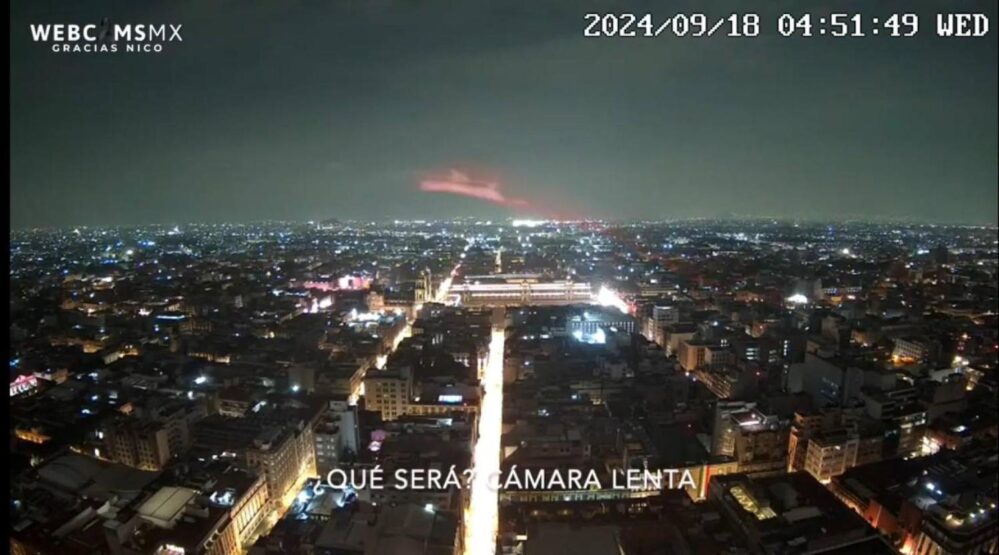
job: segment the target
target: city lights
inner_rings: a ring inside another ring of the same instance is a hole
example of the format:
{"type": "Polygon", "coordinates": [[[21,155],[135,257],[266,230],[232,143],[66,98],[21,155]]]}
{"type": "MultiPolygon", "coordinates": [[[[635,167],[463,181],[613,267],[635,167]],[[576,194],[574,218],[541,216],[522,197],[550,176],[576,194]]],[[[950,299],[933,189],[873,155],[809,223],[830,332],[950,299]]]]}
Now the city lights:
{"type": "Polygon", "coordinates": [[[611,306],[616,308],[621,312],[627,314],[629,311],[629,306],[618,294],[603,284],[600,289],[596,297],[596,302],[602,306],[611,306]]]}
{"type": "Polygon", "coordinates": [[[793,304],[801,305],[802,304],[806,304],[810,301],[804,294],[797,293],[790,296],[786,299],[788,303],[793,304]]]}

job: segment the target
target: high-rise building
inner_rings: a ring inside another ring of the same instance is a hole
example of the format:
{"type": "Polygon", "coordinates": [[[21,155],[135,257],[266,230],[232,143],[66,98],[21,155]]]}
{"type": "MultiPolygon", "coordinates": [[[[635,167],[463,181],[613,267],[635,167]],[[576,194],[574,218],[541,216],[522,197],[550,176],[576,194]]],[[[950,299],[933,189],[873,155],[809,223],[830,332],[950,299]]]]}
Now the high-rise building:
{"type": "Polygon", "coordinates": [[[808,443],[805,462],[805,470],[821,483],[828,483],[832,477],[839,475],[855,465],[859,441],[856,435],[843,430],[832,432],[820,433],[810,439],[808,443]]]}
{"type": "Polygon", "coordinates": [[[715,408],[715,420],[711,444],[711,454],[735,458],[739,466],[739,472],[762,476],[783,472],[787,467],[789,423],[780,419],[775,415],[769,415],[758,409],[755,404],[738,401],[719,401],[715,408]]]}
{"type": "Polygon", "coordinates": [[[364,380],[364,389],[365,409],[381,413],[383,420],[391,421],[406,413],[413,387],[412,380],[408,374],[400,371],[379,371],[368,373],[364,380]]]}
{"type": "Polygon", "coordinates": [[[195,429],[195,442],[198,447],[216,450],[219,457],[232,457],[237,461],[262,475],[267,485],[268,499],[272,506],[277,506],[290,495],[300,479],[317,474],[316,465],[314,427],[318,418],[318,412],[310,417],[298,417],[276,414],[268,418],[229,418],[218,415],[211,416],[198,423],[195,429]]]}
{"type": "Polygon", "coordinates": [[[104,451],[103,456],[113,461],[144,470],[161,470],[171,458],[169,430],[163,424],[150,420],[126,417],[118,417],[109,422],[99,431],[99,437],[103,437],[104,451]]]}

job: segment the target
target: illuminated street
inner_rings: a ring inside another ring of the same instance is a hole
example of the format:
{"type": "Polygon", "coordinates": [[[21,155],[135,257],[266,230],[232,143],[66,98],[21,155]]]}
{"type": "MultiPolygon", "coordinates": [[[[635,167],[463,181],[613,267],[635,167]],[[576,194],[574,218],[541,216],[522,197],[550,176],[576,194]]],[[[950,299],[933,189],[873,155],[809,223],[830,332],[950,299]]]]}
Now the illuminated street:
{"type": "Polygon", "coordinates": [[[475,474],[471,486],[471,501],[466,516],[465,553],[471,555],[494,554],[498,522],[498,493],[489,486],[489,476],[500,471],[500,440],[502,425],[503,364],[505,337],[503,308],[495,308],[493,316],[493,328],[487,368],[482,383],[484,390],[479,423],[479,434],[474,453],[475,474]]]}
{"type": "Polygon", "coordinates": [[[251,545],[258,537],[267,535],[281,519],[291,505],[295,501],[295,497],[309,478],[315,476],[315,466],[311,467],[304,465],[300,469],[299,473],[294,484],[287,490],[282,498],[276,499],[272,509],[262,521],[250,540],[246,545],[251,545]]]}
{"type": "MultiPolygon", "coordinates": [[[[501,307],[496,307],[493,314],[493,328],[486,371],[481,382],[484,390],[479,422],[479,434],[474,453],[475,474],[472,481],[470,506],[466,514],[465,553],[470,555],[491,554],[495,552],[498,524],[498,493],[490,485],[490,476],[498,474],[500,467],[503,397],[503,369],[505,338],[505,310],[501,307]]],[[[593,302],[606,306],[613,306],[623,312],[628,312],[627,304],[612,290],[603,286],[593,302]]]]}
{"type": "MultiPolygon", "coordinates": [[[[412,336],[412,325],[416,318],[407,321],[405,326],[394,338],[391,350],[377,357],[375,364],[375,368],[380,370],[384,368],[390,354],[396,350],[403,340],[412,336]]],[[[432,302],[442,303],[446,300],[454,277],[461,266],[459,262],[441,283],[438,288],[432,302]]],[[[350,399],[350,404],[356,404],[359,397],[364,394],[363,387],[363,383],[360,388],[351,394],[350,399]]],[[[423,307],[423,303],[415,305],[415,312],[418,316],[423,307]]]]}
{"type": "MultiPolygon", "coordinates": [[[[298,475],[295,485],[290,488],[274,509],[262,523],[255,537],[267,535],[284,515],[295,500],[304,483],[310,478],[314,478],[315,470],[304,466],[298,475]]],[[[403,340],[412,336],[412,325],[424,305],[420,304],[415,309],[416,316],[408,321],[405,326],[396,336],[389,352],[379,356],[375,365],[376,369],[383,369],[389,355],[396,350],[403,340]]],[[[440,284],[431,302],[443,302],[447,297],[454,277],[457,273],[461,265],[457,264],[440,284]]],[[[502,323],[500,323],[499,342],[498,370],[496,373],[500,390],[502,386],[502,356],[503,348],[502,323]]],[[[495,428],[495,457],[498,466],[499,448],[499,407],[497,411],[497,424],[495,428]]],[[[490,369],[494,368],[492,363],[495,350],[497,334],[494,330],[490,356],[490,369]]],[[[363,387],[349,397],[350,404],[357,404],[359,396],[364,394],[363,387]]],[[[494,493],[493,498],[493,530],[495,530],[495,512],[496,497],[494,493]]]]}

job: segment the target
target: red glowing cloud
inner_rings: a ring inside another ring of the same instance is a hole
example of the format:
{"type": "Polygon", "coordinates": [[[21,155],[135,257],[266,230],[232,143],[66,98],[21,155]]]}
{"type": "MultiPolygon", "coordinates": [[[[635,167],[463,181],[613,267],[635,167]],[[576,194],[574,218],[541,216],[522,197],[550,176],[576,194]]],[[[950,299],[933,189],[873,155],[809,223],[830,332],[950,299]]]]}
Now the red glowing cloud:
{"type": "Polygon", "coordinates": [[[503,194],[497,182],[493,181],[476,180],[457,170],[451,169],[446,176],[425,179],[420,182],[419,189],[424,192],[450,194],[476,199],[511,208],[520,208],[530,206],[526,200],[518,198],[509,198],[503,194]]]}

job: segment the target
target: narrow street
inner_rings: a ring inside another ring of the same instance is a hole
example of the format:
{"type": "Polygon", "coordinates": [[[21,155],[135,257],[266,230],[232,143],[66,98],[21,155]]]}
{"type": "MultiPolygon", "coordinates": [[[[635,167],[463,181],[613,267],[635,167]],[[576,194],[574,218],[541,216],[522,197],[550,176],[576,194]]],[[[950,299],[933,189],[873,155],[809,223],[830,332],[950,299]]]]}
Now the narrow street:
{"type": "Polygon", "coordinates": [[[500,466],[503,396],[503,371],[505,340],[505,308],[498,307],[493,310],[493,327],[487,368],[482,381],[484,392],[480,413],[478,442],[475,447],[473,459],[475,470],[471,486],[471,501],[466,517],[465,553],[469,555],[489,555],[494,554],[498,527],[498,493],[489,484],[489,477],[498,474],[500,466]]]}

